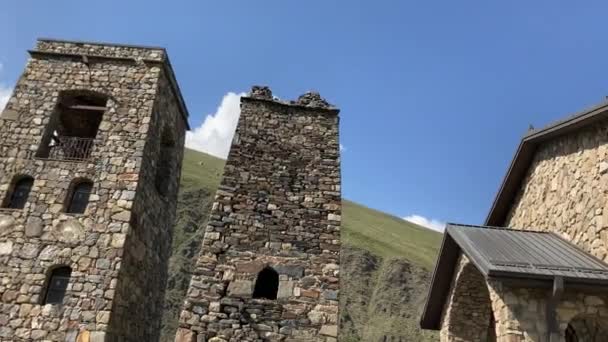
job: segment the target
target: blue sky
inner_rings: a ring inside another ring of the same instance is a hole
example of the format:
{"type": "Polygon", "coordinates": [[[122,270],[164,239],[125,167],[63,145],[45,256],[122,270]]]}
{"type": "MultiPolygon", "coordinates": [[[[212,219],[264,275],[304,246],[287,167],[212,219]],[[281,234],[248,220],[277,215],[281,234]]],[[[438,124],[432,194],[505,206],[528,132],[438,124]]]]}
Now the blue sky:
{"type": "Polygon", "coordinates": [[[200,127],[208,115],[212,115],[191,139],[221,154],[226,135],[235,120],[238,96],[253,84],[268,84],[280,98],[291,99],[313,88],[341,108],[341,142],[343,146],[343,196],[401,217],[412,215],[443,221],[482,223],[518,143],[530,123],[538,127],[604,100],[608,92],[606,16],[608,3],[599,1],[327,1],[178,1],[170,2],[140,1],[5,1],[0,16],[0,98],[13,86],[37,37],[46,37],[166,46],[190,111],[192,127],[200,127]],[[215,131],[215,138],[201,136],[215,131]]]}

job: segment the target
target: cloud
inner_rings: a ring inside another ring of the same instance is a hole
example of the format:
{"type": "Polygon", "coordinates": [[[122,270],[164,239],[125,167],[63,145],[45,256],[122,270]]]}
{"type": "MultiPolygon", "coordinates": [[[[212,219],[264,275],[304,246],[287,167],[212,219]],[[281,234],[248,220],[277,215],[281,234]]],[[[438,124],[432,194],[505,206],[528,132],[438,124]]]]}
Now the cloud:
{"type": "Polygon", "coordinates": [[[236,93],[230,92],[223,96],[222,100],[215,113],[207,115],[204,121],[201,125],[186,133],[186,147],[208,153],[221,158],[227,157],[236,128],[240,114],[240,98],[246,93],[236,93]]]}
{"type": "Polygon", "coordinates": [[[435,219],[430,219],[423,216],[413,214],[403,218],[403,219],[422,226],[438,231],[443,232],[445,228],[446,223],[442,221],[435,219]]]}
{"type": "Polygon", "coordinates": [[[0,112],[3,111],[12,93],[12,89],[0,83],[0,112]]]}
{"type": "MultiPolygon", "coordinates": [[[[10,97],[12,93],[12,89],[5,84],[1,82],[0,83],[0,112],[2,112],[10,97]]],[[[1,62],[0,65],[0,73],[2,73],[4,66],[1,62]]]]}
{"type": "Polygon", "coordinates": [[[347,151],[347,147],[342,144],[339,144],[339,146],[340,152],[344,152],[347,151]]]}

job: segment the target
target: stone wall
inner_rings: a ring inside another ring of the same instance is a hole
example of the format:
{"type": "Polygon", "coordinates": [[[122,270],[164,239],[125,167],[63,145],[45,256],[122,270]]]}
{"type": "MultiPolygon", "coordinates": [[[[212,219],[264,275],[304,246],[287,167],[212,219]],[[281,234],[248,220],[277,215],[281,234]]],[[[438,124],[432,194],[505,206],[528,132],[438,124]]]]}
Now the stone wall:
{"type": "Polygon", "coordinates": [[[186,113],[179,107],[175,89],[170,89],[165,59],[164,50],[59,41],[39,41],[0,119],[0,198],[6,198],[15,175],[31,175],[35,180],[24,209],[0,209],[0,340],[25,340],[75,341],[78,336],[96,341],[121,339],[127,341],[153,340],[157,334],[171,235],[180,165],[186,113]],[[89,159],[80,162],[35,158],[43,135],[56,110],[61,93],[71,90],[99,94],[109,97],[89,159]],[[161,125],[170,127],[175,137],[176,152],[172,159],[171,185],[164,199],[151,192],[150,174],[159,155],[158,138],[161,125]],[[49,271],[59,265],[71,266],[72,272],[63,305],[42,303],[49,271]],[[68,214],[63,211],[71,182],[79,177],[93,181],[93,188],[85,214],[68,214]],[[158,217],[162,209],[167,217],[158,217]]]}
{"type": "MultiPolygon", "coordinates": [[[[511,287],[492,280],[489,286],[496,323],[497,341],[535,342],[548,341],[549,334],[546,316],[546,310],[550,291],[546,289],[532,289],[511,287]]],[[[587,294],[576,290],[566,290],[562,296],[556,308],[557,318],[559,326],[560,342],[565,342],[565,332],[570,324],[580,341],[600,342],[605,340],[608,318],[608,295],[587,294]]]]}
{"type": "Polygon", "coordinates": [[[216,195],[200,254],[181,315],[176,341],[335,341],[337,337],[341,203],[339,147],[338,138],[338,112],[317,94],[309,93],[290,103],[274,100],[268,88],[254,87],[249,97],[242,98],[241,114],[220,187],[216,195]],[[277,299],[252,298],[258,273],[267,266],[279,273],[279,285],[277,299]]]}
{"type": "Polygon", "coordinates": [[[490,297],[485,279],[469,259],[463,253],[459,259],[454,275],[449,293],[447,297],[441,323],[440,340],[443,342],[461,342],[488,341],[489,329],[491,329],[490,321],[492,313],[490,297]]]}
{"type": "Polygon", "coordinates": [[[604,122],[550,141],[539,146],[534,159],[504,225],[509,227],[541,230],[557,232],[586,251],[603,260],[608,261],[608,195],[608,123],[604,122]]]}

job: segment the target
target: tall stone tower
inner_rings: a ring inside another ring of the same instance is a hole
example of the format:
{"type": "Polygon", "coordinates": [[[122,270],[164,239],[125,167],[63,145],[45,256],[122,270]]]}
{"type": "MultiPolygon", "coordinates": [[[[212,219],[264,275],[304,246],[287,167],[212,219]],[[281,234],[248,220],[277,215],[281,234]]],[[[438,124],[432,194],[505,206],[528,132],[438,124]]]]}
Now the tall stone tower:
{"type": "Polygon", "coordinates": [[[337,337],[341,203],[339,142],[338,137],[338,110],[332,107],[316,93],[307,93],[291,103],[275,100],[267,87],[254,87],[248,97],[242,97],[240,118],[206,230],[201,253],[198,259],[181,315],[176,341],[335,341],[337,337]]]}
{"type": "Polygon", "coordinates": [[[165,50],[160,48],[63,41],[40,39],[0,119],[0,225],[0,341],[155,341],[158,337],[181,165],[183,146],[188,114],[165,50]]]}

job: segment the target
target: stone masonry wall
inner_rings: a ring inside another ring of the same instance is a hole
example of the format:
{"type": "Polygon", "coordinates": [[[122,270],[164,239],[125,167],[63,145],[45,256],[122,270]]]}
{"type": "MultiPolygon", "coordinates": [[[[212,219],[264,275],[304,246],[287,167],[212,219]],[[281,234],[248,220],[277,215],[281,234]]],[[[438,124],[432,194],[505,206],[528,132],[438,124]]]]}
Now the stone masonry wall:
{"type": "Polygon", "coordinates": [[[226,164],[223,179],[216,195],[200,254],[181,315],[176,341],[335,341],[337,337],[341,203],[339,146],[338,139],[338,111],[327,104],[318,94],[310,93],[303,95],[295,102],[287,103],[274,100],[268,88],[254,87],[250,96],[242,99],[240,120],[226,164]],[[278,299],[251,299],[258,273],[268,265],[279,274],[278,299]]]}
{"type": "Polygon", "coordinates": [[[445,342],[486,342],[488,335],[492,310],[490,298],[485,278],[483,276],[466,256],[462,254],[459,259],[454,275],[441,320],[440,341],[445,342]]]}
{"type": "MultiPolygon", "coordinates": [[[[546,318],[546,308],[549,295],[549,291],[545,289],[535,289],[517,288],[506,286],[496,281],[491,281],[489,285],[496,324],[497,342],[537,342],[548,341],[548,330],[546,318]]],[[[580,341],[599,342],[604,341],[606,337],[608,318],[608,295],[587,294],[580,291],[570,291],[566,290],[558,304],[556,310],[560,333],[560,342],[565,342],[565,332],[569,324],[573,327],[580,341]]]]}
{"type": "Polygon", "coordinates": [[[540,146],[505,223],[509,227],[555,231],[584,250],[603,260],[608,262],[608,123],[605,122],[550,141],[540,146]]]}
{"type": "Polygon", "coordinates": [[[174,125],[177,149],[182,148],[184,123],[178,124],[175,106],[162,103],[176,103],[174,96],[163,95],[167,86],[161,62],[165,59],[164,50],[82,43],[40,41],[0,118],[0,198],[5,199],[15,175],[31,175],[36,180],[23,210],[0,209],[0,341],[45,340],[49,341],[108,340],[141,341],[156,336],[159,318],[159,290],[164,288],[164,267],[170,243],[170,221],[179,173],[181,153],[174,156],[175,172],[172,176],[173,186],[163,202],[142,188],[148,188],[150,164],[159,156],[155,145],[158,134],[156,125],[174,125]],[[35,158],[35,154],[62,92],[67,90],[95,92],[109,97],[89,161],[76,162],[35,158]],[[72,273],[63,305],[42,304],[46,281],[51,269],[60,265],[72,267],[72,273]],[[88,206],[84,214],[69,214],[64,212],[64,203],[71,181],[84,177],[94,182],[88,206]],[[148,216],[162,209],[169,212],[165,220],[148,216]],[[125,297],[141,301],[140,305],[127,307],[125,297]],[[138,227],[130,226],[136,213],[138,227]],[[130,56],[131,60],[113,58],[130,56]],[[80,55],[98,56],[84,59],[80,55]],[[132,273],[124,270],[146,270],[132,273]]]}

